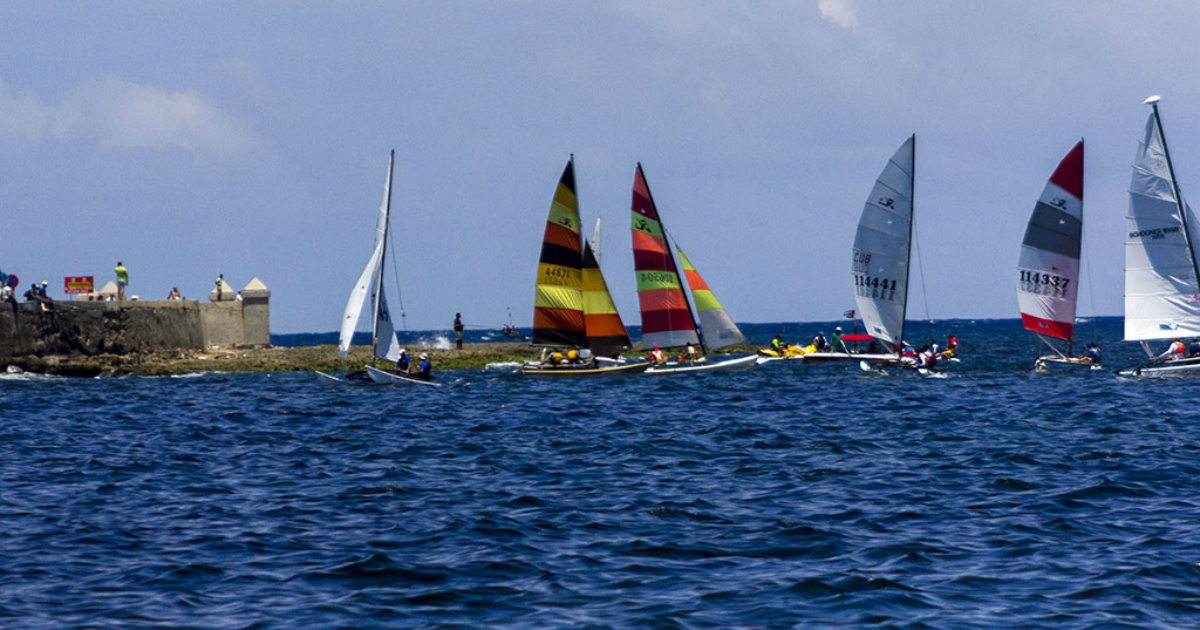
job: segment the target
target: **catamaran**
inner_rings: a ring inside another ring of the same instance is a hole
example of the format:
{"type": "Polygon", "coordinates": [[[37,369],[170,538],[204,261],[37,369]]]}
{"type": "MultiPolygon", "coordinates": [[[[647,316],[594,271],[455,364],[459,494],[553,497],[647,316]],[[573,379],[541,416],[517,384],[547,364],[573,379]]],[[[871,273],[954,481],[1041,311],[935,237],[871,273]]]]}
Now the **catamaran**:
{"type": "Polygon", "coordinates": [[[672,255],[670,245],[644,175],[642,167],[638,162],[633,186],[631,221],[634,263],[642,325],[642,348],[654,346],[664,349],[701,347],[695,360],[670,361],[648,368],[647,373],[658,374],[745,368],[755,366],[756,355],[751,355],[709,362],[706,351],[744,342],[745,337],[717,300],[705,282],[680,249],[676,247],[701,320],[698,331],[691,305],[683,289],[678,268],[672,255]]]}
{"type": "Polygon", "coordinates": [[[532,345],[554,350],[541,361],[526,363],[520,370],[525,374],[544,376],[567,377],[641,372],[647,369],[647,363],[596,362],[596,356],[615,357],[632,346],[590,245],[581,239],[579,214],[572,154],[561,176],[548,215],[539,261],[535,295],[532,345]]]}
{"type": "Polygon", "coordinates": [[[1084,143],[1081,139],[1063,158],[1047,182],[1032,212],[1021,246],[1018,264],[1017,297],[1024,329],[1036,334],[1055,354],[1037,357],[1034,368],[1044,372],[1051,366],[1075,366],[1099,368],[1099,363],[1089,356],[1072,358],[1071,353],[1075,322],[1081,249],[1083,209],[1084,143]],[[1050,342],[1049,338],[1064,340],[1067,345],[1065,352],[1050,342]]]}
{"type": "Polygon", "coordinates": [[[1127,222],[1125,287],[1125,341],[1140,341],[1150,360],[1142,365],[1121,370],[1121,375],[1148,375],[1191,372],[1200,369],[1200,357],[1186,357],[1180,354],[1154,356],[1148,341],[1182,340],[1189,337],[1200,337],[1200,271],[1197,267],[1195,248],[1200,232],[1195,216],[1182,196],[1166,141],[1158,108],[1159,96],[1153,96],[1144,101],[1152,107],[1133,167],[1127,222]]]}
{"type": "MultiPolygon", "coordinates": [[[[854,240],[851,272],[857,309],[869,336],[891,348],[903,348],[912,236],[915,151],[915,134],[894,153],[878,177],[862,211],[854,240]]],[[[869,363],[911,366],[907,361],[902,361],[899,351],[867,354],[821,353],[833,359],[858,359],[865,370],[869,363]]]]}
{"type": "MultiPolygon", "coordinates": [[[[437,386],[437,383],[396,371],[374,368],[375,359],[383,359],[393,364],[399,359],[401,350],[392,322],[383,285],[383,275],[389,231],[391,190],[394,167],[394,150],[389,156],[389,164],[385,187],[376,227],[375,244],[368,262],[351,292],[344,311],[339,335],[338,354],[344,358],[348,356],[350,344],[364,307],[369,299],[371,304],[373,345],[371,369],[347,374],[346,380],[363,382],[410,383],[437,386]]],[[[337,377],[318,371],[323,380],[342,381],[337,377]]]]}

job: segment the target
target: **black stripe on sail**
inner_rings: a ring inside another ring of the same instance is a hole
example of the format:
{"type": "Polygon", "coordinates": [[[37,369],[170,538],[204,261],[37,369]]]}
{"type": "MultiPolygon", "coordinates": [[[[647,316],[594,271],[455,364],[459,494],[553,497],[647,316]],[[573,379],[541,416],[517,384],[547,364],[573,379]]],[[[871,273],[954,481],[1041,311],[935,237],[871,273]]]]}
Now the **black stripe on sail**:
{"type": "Polygon", "coordinates": [[[582,331],[551,329],[534,329],[533,334],[532,345],[541,346],[585,347],[587,340],[582,331]]]}
{"type": "Polygon", "coordinates": [[[571,192],[573,196],[575,193],[575,184],[573,166],[573,155],[572,160],[568,161],[566,166],[560,179],[560,184],[566,186],[571,192]]]}
{"type": "Polygon", "coordinates": [[[581,265],[581,261],[580,252],[551,243],[543,243],[543,247],[540,255],[539,262],[545,264],[552,264],[570,268],[579,269],[581,265]]]}
{"type": "Polygon", "coordinates": [[[587,339],[587,346],[596,356],[616,357],[622,352],[631,348],[630,340],[628,336],[589,336],[587,339]]]}
{"type": "Polygon", "coordinates": [[[1081,224],[1080,220],[1054,207],[1042,202],[1038,202],[1026,230],[1023,242],[1025,246],[1066,256],[1075,259],[1080,258],[1080,244],[1081,224]]]}

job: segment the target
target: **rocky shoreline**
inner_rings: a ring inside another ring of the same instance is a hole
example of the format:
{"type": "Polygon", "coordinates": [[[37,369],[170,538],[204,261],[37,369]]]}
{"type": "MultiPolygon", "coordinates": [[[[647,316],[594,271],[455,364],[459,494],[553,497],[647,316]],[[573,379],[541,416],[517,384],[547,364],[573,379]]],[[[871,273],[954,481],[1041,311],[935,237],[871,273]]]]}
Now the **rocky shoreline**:
{"type": "MultiPolygon", "coordinates": [[[[81,377],[140,375],[145,376],[168,375],[201,372],[277,372],[318,370],[329,372],[341,372],[358,369],[370,362],[370,348],[363,346],[352,347],[349,358],[339,358],[334,344],[297,347],[266,347],[196,350],[169,350],[121,354],[24,356],[2,359],[3,364],[15,366],[29,372],[81,377]]],[[[525,343],[465,343],[462,350],[413,347],[408,350],[416,357],[421,352],[428,352],[435,370],[483,369],[488,363],[533,361],[540,356],[540,349],[525,343]]],[[[736,346],[720,351],[738,353],[755,352],[755,346],[736,346]]],[[[629,356],[638,356],[636,349],[629,356]]]]}

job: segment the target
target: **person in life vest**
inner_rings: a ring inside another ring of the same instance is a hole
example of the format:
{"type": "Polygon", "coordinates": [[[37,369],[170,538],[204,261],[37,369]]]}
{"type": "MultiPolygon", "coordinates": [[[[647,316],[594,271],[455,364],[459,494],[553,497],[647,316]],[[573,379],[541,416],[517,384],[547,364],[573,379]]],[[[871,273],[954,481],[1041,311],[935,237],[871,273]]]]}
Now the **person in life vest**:
{"type": "Polygon", "coordinates": [[[944,358],[952,358],[957,355],[958,347],[957,339],[954,335],[949,336],[947,347],[940,355],[944,358]]]}
{"type": "Polygon", "coordinates": [[[406,350],[402,348],[399,352],[399,355],[396,361],[396,370],[403,372],[408,372],[411,360],[406,350]]]}
{"type": "Polygon", "coordinates": [[[839,326],[835,328],[830,340],[830,345],[833,352],[842,352],[840,353],[848,352],[842,339],[842,330],[839,326]]]}
{"type": "Polygon", "coordinates": [[[660,349],[660,347],[656,344],[650,354],[646,358],[646,360],[650,361],[652,365],[660,365],[666,363],[666,358],[664,354],[660,349]]]}
{"type": "Polygon", "coordinates": [[[690,343],[681,353],[678,359],[680,363],[693,363],[698,360],[699,356],[694,346],[693,347],[690,343]]]}
{"type": "Polygon", "coordinates": [[[1173,360],[1178,360],[1185,357],[1186,347],[1179,338],[1175,338],[1164,352],[1156,357],[1156,361],[1173,360]]]}
{"type": "Polygon", "coordinates": [[[1094,365],[1100,365],[1102,361],[1099,345],[1094,342],[1089,342],[1086,347],[1086,350],[1084,354],[1081,358],[1083,362],[1094,365]]]}
{"type": "Polygon", "coordinates": [[[431,365],[428,354],[424,352],[420,354],[420,361],[415,376],[424,380],[432,380],[431,371],[431,365]]]}

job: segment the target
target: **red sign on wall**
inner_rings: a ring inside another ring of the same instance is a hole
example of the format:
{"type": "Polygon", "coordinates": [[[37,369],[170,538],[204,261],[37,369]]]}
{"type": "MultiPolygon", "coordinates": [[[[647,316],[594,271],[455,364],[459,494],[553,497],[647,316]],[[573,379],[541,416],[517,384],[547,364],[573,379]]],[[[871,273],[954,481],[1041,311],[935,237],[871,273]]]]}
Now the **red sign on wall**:
{"type": "Polygon", "coordinates": [[[68,294],[83,293],[91,293],[94,289],[94,276],[83,276],[79,277],[64,277],[64,293],[68,294]]]}

